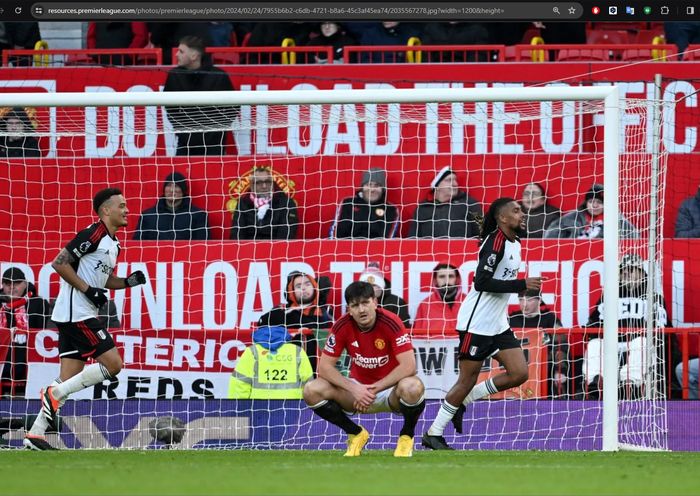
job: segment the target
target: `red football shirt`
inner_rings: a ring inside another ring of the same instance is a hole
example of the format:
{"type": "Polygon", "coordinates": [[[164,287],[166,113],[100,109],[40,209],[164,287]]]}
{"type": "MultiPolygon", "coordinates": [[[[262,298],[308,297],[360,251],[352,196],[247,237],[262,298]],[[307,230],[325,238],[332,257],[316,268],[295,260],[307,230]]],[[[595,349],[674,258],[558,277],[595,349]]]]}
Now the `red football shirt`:
{"type": "Polygon", "coordinates": [[[363,384],[373,384],[388,375],[398,364],[396,355],[413,349],[410,335],[399,318],[395,314],[378,308],[375,324],[372,329],[365,331],[360,330],[353,318],[347,313],[333,325],[322,354],[337,358],[346,350],[351,358],[350,377],[363,384]]]}

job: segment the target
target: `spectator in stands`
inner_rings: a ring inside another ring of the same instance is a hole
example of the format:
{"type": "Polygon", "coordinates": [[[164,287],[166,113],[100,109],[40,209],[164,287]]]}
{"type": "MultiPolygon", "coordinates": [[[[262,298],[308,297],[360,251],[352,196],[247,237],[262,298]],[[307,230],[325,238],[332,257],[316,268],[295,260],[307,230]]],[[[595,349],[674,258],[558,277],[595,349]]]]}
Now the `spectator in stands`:
{"type": "MultiPolygon", "coordinates": [[[[316,29],[318,25],[314,23],[296,21],[292,22],[260,22],[256,24],[252,31],[248,42],[248,46],[253,47],[280,47],[285,39],[292,39],[294,46],[304,46],[308,44],[311,39],[318,35],[316,29]]],[[[244,62],[255,64],[280,63],[281,59],[280,53],[259,54],[255,53],[245,54],[244,62]]],[[[304,54],[298,54],[299,58],[304,54]]]]}
{"type": "Polygon", "coordinates": [[[458,311],[465,296],[462,291],[461,278],[458,269],[453,265],[446,263],[439,263],[433,268],[431,294],[419,304],[414,322],[414,328],[439,333],[444,336],[455,335],[458,311]]]}
{"type": "MultiPolygon", "coordinates": [[[[655,347],[648,349],[645,331],[647,323],[648,302],[647,295],[647,265],[638,254],[628,253],[621,258],[620,265],[618,313],[618,325],[620,329],[635,328],[635,331],[620,334],[618,340],[618,352],[620,356],[619,384],[625,397],[638,398],[648,373],[649,364],[656,364],[658,352],[655,347]]],[[[589,340],[584,359],[584,378],[587,384],[588,398],[598,399],[602,390],[603,340],[601,336],[589,340]]],[[[663,296],[655,292],[651,309],[655,327],[670,327],[663,296]]],[[[604,319],[604,302],[602,296],[590,316],[587,327],[603,327],[604,319]]],[[[659,374],[665,373],[660,369],[659,374]]]]}
{"type": "Polygon", "coordinates": [[[456,175],[449,166],[445,166],[437,174],[431,183],[432,198],[420,203],[415,212],[409,231],[409,237],[431,237],[438,238],[443,237],[454,238],[475,237],[479,235],[479,225],[476,219],[482,215],[482,211],[477,202],[464,191],[460,190],[456,175]]]}
{"type": "MultiPolygon", "coordinates": [[[[421,39],[423,45],[486,45],[490,43],[490,34],[486,23],[455,21],[447,22],[432,22],[426,23],[421,39]]],[[[473,62],[477,61],[484,62],[488,61],[488,51],[479,51],[477,57],[475,52],[466,52],[462,49],[451,52],[430,52],[424,53],[431,62],[473,62]]]]}
{"type": "Polygon", "coordinates": [[[307,46],[329,46],[333,48],[333,59],[329,61],[324,54],[315,54],[315,63],[339,63],[343,62],[343,54],[345,45],[355,45],[356,41],[353,37],[345,33],[343,26],[338,22],[331,21],[321,22],[319,27],[320,35],[310,39],[307,43],[307,46]]]}
{"type": "Polygon", "coordinates": [[[283,326],[260,326],[252,334],[253,342],[238,359],[236,365],[229,382],[228,399],[263,399],[268,400],[301,399],[304,385],[313,377],[313,370],[307,354],[298,346],[289,342],[292,338],[283,326]]]}
{"type": "Polygon", "coordinates": [[[209,238],[208,219],[207,213],[193,205],[188,194],[189,190],[186,177],[178,172],[173,172],[166,177],[163,184],[162,196],[154,206],[144,211],[139,220],[134,236],[134,240],[205,240],[209,238]]]}
{"type": "Polygon", "coordinates": [[[10,110],[3,116],[0,124],[0,158],[21,158],[40,157],[41,153],[37,139],[34,135],[34,129],[24,109],[18,107],[10,110]]]}
{"type": "Polygon", "coordinates": [[[407,330],[411,325],[408,310],[408,306],[404,299],[396,295],[391,292],[391,281],[384,276],[383,272],[379,269],[378,264],[370,263],[365,271],[360,274],[359,281],[371,283],[380,307],[397,315],[403,322],[407,330]]]}
{"type": "MultiPolygon", "coordinates": [[[[0,50],[9,49],[34,49],[37,42],[41,40],[40,28],[38,22],[7,22],[5,23],[0,23],[0,50]]],[[[32,66],[32,56],[18,56],[9,58],[9,65],[16,66],[32,66]]]]}
{"type": "MultiPolygon", "coordinates": [[[[555,313],[542,302],[540,291],[536,290],[526,290],[519,293],[519,300],[520,310],[513,312],[508,316],[511,329],[558,329],[563,326],[555,313]]],[[[551,333],[545,331],[545,340],[549,344],[548,355],[549,365],[548,369],[549,382],[548,387],[550,397],[556,397],[573,393],[573,388],[569,387],[569,376],[568,342],[565,334],[551,333]]]]}
{"type": "Polygon", "coordinates": [[[683,54],[688,48],[688,44],[696,44],[700,43],[700,22],[696,21],[679,22],[675,21],[673,22],[665,22],[664,27],[666,42],[669,43],[674,44],[678,47],[679,59],[683,60],[683,54]]]}
{"type": "Polygon", "coordinates": [[[320,348],[319,341],[325,341],[326,333],[322,331],[332,328],[333,319],[326,310],[325,305],[321,303],[321,291],[315,278],[310,275],[297,271],[289,274],[285,291],[287,303],[273,309],[260,317],[257,323],[258,327],[267,326],[283,326],[294,338],[294,342],[303,346],[315,371],[320,348]]]}
{"type": "MultiPolygon", "coordinates": [[[[688,373],[689,377],[688,388],[688,399],[699,399],[698,383],[699,365],[700,359],[696,358],[688,360],[688,373]]],[[[676,376],[679,384],[683,385],[683,363],[679,363],[675,369],[676,376]]]]}
{"type": "Polygon", "coordinates": [[[163,65],[172,65],[172,53],[174,48],[178,47],[184,37],[197,37],[203,41],[204,46],[208,46],[211,44],[210,33],[210,24],[207,22],[190,22],[154,22],[148,23],[148,27],[151,34],[150,38],[153,45],[162,49],[163,65]]]}
{"type": "MultiPolygon", "coordinates": [[[[224,151],[225,132],[220,129],[230,129],[239,107],[231,106],[200,106],[196,107],[166,107],[167,116],[177,134],[177,156],[223,155],[224,151]],[[202,132],[202,128],[213,128],[219,130],[202,132]]],[[[192,36],[186,36],[180,40],[177,53],[178,66],[169,71],[164,87],[164,91],[234,91],[233,85],[227,73],[211,64],[209,57],[205,57],[205,46],[202,39],[192,36]]]]}
{"type": "Polygon", "coordinates": [[[396,235],[399,224],[399,213],[397,208],[386,200],[386,173],[383,169],[372,168],[362,174],[360,188],[354,196],[343,200],[337,211],[336,218],[331,228],[330,238],[392,238],[396,235]]]}
{"type": "MultiPolygon", "coordinates": [[[[603,238],[604,227],[603,198],[604,192],[602,184],[593,184],[590,190],[585,193],[584,200],[577,209],[552,222],[545,232],[545,238],[590,239],[603,238]]],[[[618,223],[619,235],[621,239],[634,238],[639,238],[639,231],[620,213],[618,223]]]]}
{"type": "Polygon", "coordinates": [[[256,167],[251,176],[251,190],[241,195],[233,215],[231,239],[238,240],[269,240],[280,239],[284,240],[295,239],[298,226],[297,205],[294,199],[290,198],[286,193],[278,188],[273,178],[271,169],[267,167],[256,167]]]}
{"type": "Polygon", "coordinates": [[[234,31],[233,23],[229,22],[223,22],[213,21],[208,23],[209,39],[210,41],[209,46],[224,47],[232,46],[231,42],[234,31]]]}
{"type": "Polygon", "coordinates": [[[675,238],[700,238],[700,188],[699,188],[695,195],[684,200],[679,208],[676,222],[675,233],[675,238]]]}
{"type": "MultiPolygon", "coordinates": [[[[149,42],[149,36],[147,24],[143,22],[88,22],[87,41],[87,49],[112,49],[121,48],[136,49],[145,47],[149,42]]],[[[121,55],[98,55],[96,58],[99,64],[108,65],[130,65],[134,63],[134,57],[121,55]]]]}
{"type": "Polygon", "coordinates": [[[526,214],[526,227],[523,237],[536,238],[542,238],[548,226],[556,219],[560,217],[561,213],[557,208],[548,203],[544,188],[541,184],[532,182],[526,185],[522,194],[521,204],[523,212],[526,214]]]}
{"type": "Polygon", "coordinates": [[[2,289],[0,296],[0,395],[5,396],[24,396],[27,377],[27,346],[30,330],[46,329],[49,325],[50,319],[50,307],[47,301],[36,295],[36,290],[33,284],[28,282],[23,271],[15,266],[4,271],[2,275],[2,289]]]}
{"type": "MultiPolygon", "coordinates": [[[[405,46],[411,37],[420,37],[422,28],[419,24],[409,23],[404,23],[393,21],[382,21],[384,22],[356,23],[348,23],[346,26],[355,39],[359,40],[359,45],[372,46],[381,46],[385,45],[400,46],[405,46]]],[[[390,51],[384,52],[363,52],[360,62],[386,63],[402,63],[406,61],[406,51],[400,51],[394,52],[390,51]]]]}

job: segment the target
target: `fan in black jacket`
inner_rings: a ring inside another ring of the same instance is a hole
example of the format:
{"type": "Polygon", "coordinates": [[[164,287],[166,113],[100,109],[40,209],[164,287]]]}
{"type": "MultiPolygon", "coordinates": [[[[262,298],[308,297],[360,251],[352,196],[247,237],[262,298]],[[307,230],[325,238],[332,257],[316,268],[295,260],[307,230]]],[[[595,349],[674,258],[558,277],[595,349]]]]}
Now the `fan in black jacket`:
{"type": "Polygon", "coordinates": [[[20,108],[12,108],[2,119],[0,123],[0,157],[13,158],[19,158],[40,157],[41,155],[37,138],[33,136],[34,130],[24,109],[20,108]]]}
{"type": "Polygon", "coordinates": [[[284,240],[295,239],[298,226],[297,207],[296,202],[285,193],[276,187],[270,168],[257,167],[251,176],[251,190],[241,195],[233,215],[231,239],[238,240],[267,240],[280,239],[284,240]]]}
{"type": "Polygon", "coordinates": [[[383,169],[373,168],[363,173],[360,188],[354,197],[344,199],[338,209],[335,220],[330,232],[330,238],[392,238],[396,235],[399,223],[399,211],[393,204],[386,202],[386,173],[383,169]]]}
{"type": "MultiPolygon", "coordinates": [[[[237,106],[198,106],[194,107],[166,107],[167,116],[177,135],[177,156],[223,155],[224,151],[225,131],[231,128],[238,111],[237,106]],[[207,128],[213,130],[202,132],[207,128]]],[[[202,39],[192,36],[187,36],[180,40],[177,54],[178,66],[169,71],[163,90],[168,92],[191,91],[233,91],[234,89],[228,74],[222,70],[213,66],[205,54],[205,46],[202,39]]]]}

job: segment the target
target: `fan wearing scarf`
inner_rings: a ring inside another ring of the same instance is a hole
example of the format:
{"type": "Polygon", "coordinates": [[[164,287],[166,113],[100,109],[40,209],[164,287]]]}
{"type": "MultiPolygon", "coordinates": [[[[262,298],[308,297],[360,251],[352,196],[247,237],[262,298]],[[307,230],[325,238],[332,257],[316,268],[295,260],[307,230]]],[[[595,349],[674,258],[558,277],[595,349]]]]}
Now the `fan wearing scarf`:
{"type": "Polygon", "coordinates": [[[283,191],[275,187],[275,183],[271,171],[268,167],[256,167],[251,176],[251,189],[241,196],[233,215],[231,239],[236,240],[252,240],[295,239],[298,225],[297,206],[296,202],[283,191]]]}
{"type": "Polygon", "coordinates": [[[27,280],[23,271],[15,266],[4,271],[2,278],[2,290],[0,294],[0,396],[24,396],[27,374],[27,347],[28,333],[30,329],[44,329],[49,325],[50,305],[46,300],[37,296],[34,285],[27,280]]]}

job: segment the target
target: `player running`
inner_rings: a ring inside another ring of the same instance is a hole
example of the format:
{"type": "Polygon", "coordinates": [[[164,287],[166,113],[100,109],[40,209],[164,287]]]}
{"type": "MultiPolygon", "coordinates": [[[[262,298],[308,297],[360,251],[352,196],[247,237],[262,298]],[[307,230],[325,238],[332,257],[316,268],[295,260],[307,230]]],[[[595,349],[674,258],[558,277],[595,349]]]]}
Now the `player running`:
{"type": "Polygon", "coordinates": [[[398,317],[379,308],[372,284],[358,281],[350,284],[345,291],[348,313],[335,323],[329,335],[318,366],[318,378],[307,383],[304,389],[304,400],[317,415],[340,428],[348,434],[348,446],[344,456],[353,457],[360,455],[369,438],[368,431],[350,419],[348,413],[400,412],[405,419],[394,453],[396,457],[412,457],[414,444],[413,439],[417,421],[425,406],[424,395],[424,385],[416,375],[416,363],[410,335],[398,317]],[[344,377],[334,366],[345,349],[352,360],[349,378],[344,377]]]}
{"type": "Polygon", "coordinates": [[[527,363],[519,341],[515,337],[508,323],[507,309],[510,293],[516,293],[526,289],[539,290],[541,286],[541,277],[517,278],[521,261],[521,245],[517,233],[525,227],[525,216],[519,204],[511,198],[499,198],[492,203],[483,221],[481,232],[482,242],[479,252],[479,259],[472,288],[460,308],[457,321],[457,330],[459,334],[459,375],[456,383],[447,394],[434,422],[422,438],[422,445],[433,450],[452,450],[442,435],[446,426],[451,420],[457,432],[462,433],[462,418],[466,405],[486,396],[521,385],[528,379],[527,363]],[[480,372],[483,361],[493,355],[507,371],[474,386],[480,372]]]}
{"type": "Polygon", "coordinates": [[[57,426],[57,412],[70,394],[87,388],[116,376],[122,368],[122,359],[110,334],[97,317],[99,307],[108,301],[107,289],[122,289],[146,283],[143,272],[137,271],[124,278],[112,276],[120,250],[120,246],[115,234],[120,228],[126,226],[128,210],[122,192],[115,188],[107,188],[98,192],[93,199],[93,208],[99,217],[98,221],[78,233],[57,256],[51,265],[61,277],[61,285],[51,318],[57,325],[59,336],[60,377],[49,386],[41,391],[42,408],[30,431],[24,438],[25,447],[35,450],[56,450],[43,437],[49,425],[57,426]],[[85,366],[87,359],[94,359],[97,363],[85,366]]]}

